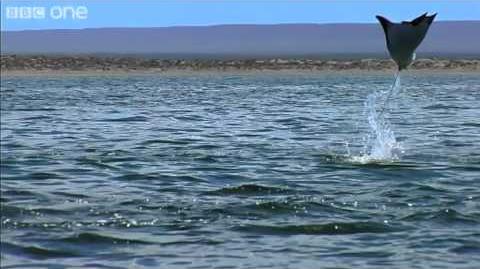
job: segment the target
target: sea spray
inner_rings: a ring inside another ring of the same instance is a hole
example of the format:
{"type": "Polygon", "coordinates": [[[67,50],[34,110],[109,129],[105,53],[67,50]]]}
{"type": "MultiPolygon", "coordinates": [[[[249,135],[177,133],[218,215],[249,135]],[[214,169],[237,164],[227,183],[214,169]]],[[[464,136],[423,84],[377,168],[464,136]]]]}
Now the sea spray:
{"type": "Polygon", "coordinates": [[[394,83],[389,91],[374,92],[368,95],[364,105],[364,115],[366,115],[368,124],[368,134],[363,138],[364,142],[363,149],[360,156],[351,156],[351,161],[356,162],[365,163],[397,160],[401,151],[401,147],[397,140],[389,122],[386,118],[384,112],[388,106],[388,102],[391,96],[395,94],[400,87],[400,76],[397,72],[394,83]],[[376,109],[379,103],[383,104],[382,108],[376,109]]]}

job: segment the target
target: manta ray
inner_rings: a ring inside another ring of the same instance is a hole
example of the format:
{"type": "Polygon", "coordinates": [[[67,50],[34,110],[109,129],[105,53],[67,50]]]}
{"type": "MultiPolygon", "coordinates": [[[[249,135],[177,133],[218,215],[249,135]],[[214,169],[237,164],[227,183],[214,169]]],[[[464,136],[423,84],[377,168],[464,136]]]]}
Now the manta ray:
{"type": "Polygon", "coordinates": [[[399,71],[407,68],[415,58],[415,50],[423,40],[426,35],[429,28],[437,14],[436,13],[428,17],[426,12],[420,16],[409,22],[404,21],[400,23],[393,23],[384,17],[380,16],[376,16],[382,26],[385,34],[387,47],[391,58],[396,62],[399,71]]]}
{"type": "Polygon", "coordinates": [[[409,22],[405,21],[398,23],[393,23],[384,17],[377,15],[376,17],[379,21],[384,31],[386,40],[386,44],[390,55],[397,65],[398,69],[396,73],[394,82],[386,98],[383,106],[379,114],[382,115],[385,108],[392,93],[398,82],[400,72],[408,67],[415,59],[415,51],[425,37],[431,24],[437,14],[436,13],[430,16],[425,13],[409,22]]]}

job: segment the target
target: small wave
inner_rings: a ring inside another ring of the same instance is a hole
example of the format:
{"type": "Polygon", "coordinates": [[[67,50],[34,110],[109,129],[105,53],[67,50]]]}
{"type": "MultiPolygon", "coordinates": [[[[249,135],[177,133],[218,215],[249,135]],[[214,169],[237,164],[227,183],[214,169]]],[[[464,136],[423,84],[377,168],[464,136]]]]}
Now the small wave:
{"type": "Polygon", "coordinates": [[[76,235],[67,237],[60,239],[60,241],[77,244],[77,243],[86,244],[143,244],[149,244],[153,243],[144,240],[134,239],[123,238],[111,235],[108,235],[90,232],[83,232],[85,233],[80,233],[76,235]]]}
{"type": "MultiPolygon", "coordinates": [[[[29,148],[25,145],[23,145],[18,143],[12,142],[14,143],[3,143],[5,144],[1,145],[7,149],[14,149],[25,148],[29,148]]],[[[2,164],[6,162],[2,160],[3,162],[2,164]]]]}
{"type": "Polygon", "coordinates": [[[158,176],[145,174],[133,173],[128,173],[130,174],[119,175],[121,176],[116,176],[111,178],[112,180],[125,181],[133,181],[144,180],[151,181],[159,178],[158,176]]]}
{"type": "Polygon", "coordinates": [[[251,205],[248,206],[248,209],[253,210],[260,211],[264,211],[270,213],[280,213],[284,212],[286,213],[304,209],[305,207],[304,205],[298,204],[290,203],[286,201],[285,202],[277,201],[270,201],[266,202],[262,202],[251,205]]]}
{"type": "Polygon", "coordinates": [[[337,214],[352,213],[352,210],[345,208],[338,207],[331,205],[327,203],[322,203],[306,200],[298,200],[294,198],[292,199],[288,198],[288,199],[277,201],[273,201],[257,202],[242,208],[249,212],[264,212],[268,214],[284,214],[282,213],[291,214],[300,214],[310,212],[319,212],[333,214],[337,214]]]}
{"type": "Polygon", "coordinates": [[[351,252],[345,251],[347,252],[342,252],[336,253],[335,257],[336,256],[345,257],[357,257],[362,259],[369,258],[387,258],[395,255],[395,253],[384,251],[361,251],[351,252]]]}
{"type": "Polygon", "coordinates": [[[443,145],[451,147],[466,147],[473,146],[473,144],[469,143],[465,143],[460,141],[448,139],[441,141],[440,143],[443,145]]]}
{"type": "Polygon", "coordinates": [[[273,217],[282,215],[287,216],[311,216],[311,214],[318,216],[326,216],[332,214],[350,214],[355,212],[352,209],[339,207],[326,203],[321,203],[298,197],[288,197],[273,201],[263,200],[251,202],[247,204],[234,204],[224,205],[220,207],[211,209],[207,209],[203,211],[203,216],[210,216],[213,218],[221,216],[234,216],[241,219],[269,219],[273,217]]]}
{"type": "Polygon", "coordinates": [[[473,127],[480,127],[480,123],[474,122],[466,122],[461,124],[462,126],[473,127]]]}
{"type": "Polygon", "coordinates": [[[430,194],[433,193],[448,193],[449,191],[450,190],[446,189],[430,185],[416,183],[412,185],[415,186],[418,191],[422,191],[430,194]]]}
{"type": "Polygon", "coordinates": [[[221,148],[221,146],[213,144],[200,144],[202,145],[197,145],[193,146],[194,149],[201,150],[213,150],[221,148]]]}
{"type": "Polygon", "coordinates": [[[306,234],[325,235],[346,234],[369,233],[387,233],[397,231],[388,225],[372,222],[353,222],[351,223],[334,223],[318,224],[296,225],[279,226],[261,225],[249,225],[239,226],[233,229],[235,230],[243,232],[267,234],[280,235],[289,235],[306,234]]]}
{"type": "Polygon", "coordinates": [[[28,180],[41,180],[45,181],[46,185],[52,183],[48,180],[57,179],[62,179],[66,178],[56,173],[42,172],[33,172],[31,173],[25,174],[17,176],[2,176],[2,180],[13,180],[17,181],[28,180]]]}
{"type": "Polygon", "coordinates": [[[260,195],[283,194],[291,193],[291,191],[285,188],[265,186],[253,184],[245,184],[239,186],[223,188],[216,190],[207,192],[207,194],[214,195],[247,195],[251,196],[260,195]]]}
{"type": "Polygon", "coordinates": [[[78,199],[83,199],[90,198],[90,196],[84,194],[76,193],[67,192],[61,191],[55,191],[51,194],[60,195],[66,197],[68,197],[78,199]]]}
{"type": "Polygon", "coordinates": [[[36,214],[47,215],[51,215],[64,216],[74,210],[73,208],[65,209],[61,209],[42,207],[35,207],[33,208],[31,207],[27,209],[22,210],[26,213],[26,212],[30,212],[33,216],[33,214],[38,215],[36,214]]]}
{"type": "MultiPolygon", "coordinates": [[[[2,196],[11,196],[15,197],[19,196],[30,197],[34,197],[41,194],[32,191],[19,189],[8,189],[10,190],[6,190],[2,191],[2,196]]],[[[3,177],[2,179],[4,179],[3,177]]]]}
{"type": "Polygon", "coordinates": [[[423,109],[435,110],[438,109],[468,109],[468,107],[463,107],[450,105],[440,104],[434,104],[432,105],[431,105],[423,107],[423,109]]]}
{"type": "MultiPolygon", "coordinates": [[[[1,216],[5,218],[14,217],[22,215],[24,210],[22,207],[12,205],[2,204],[1,207],[1,216]]],[[[2,193],[2,196],[6,194],[2,193]]]]}
{"type": "Polygon", "coordinates": [[[144,122],[148,121],[148,118],[143,116],[132,116],[130,117],[123,117],[121,118],[105,119],[99,121],[114,122],[144,122]]]}
{"type": "Polygon", "coordinates": [[[434,221],[435,223],[456,224],[454,223],[463,224],[467,224],[474,225],[479,223],[478,219],[474,217],[460,213],[453,209],[448,208],[446,209],[437,211],[429,212],[418,212],[407,216],[401,219],[407,221],[434,221]]]}
{"type": "Polygon", "coordinates": [[[100,159],[97,157],[98,158],[94,158],[82,156],[82,157],[77,158],[76,161],[81,165],[87,165],[105,169],[118,170],[120,170],[121,169],[117,167],[104,162],[100,159]]]}
{"type": "Polygon", "coordinates": [[[46,107],[44,108],[22,108],[10,109],[13,111],[55,111],[58,109],[46,107]]]}
{"type": "Polygon", "coordinates": [[[37,172],[33,173],[30,173],[27,177],[31,179],[38,180],[58,179],[63,179],[64,177],[55,173],[43,172],[37,172]]]}
{"type": "Polygon", "coordinates": [[[451,248],[450,251],[453,252],[457,254],[472,254],[479,255],[480,253],[480,243],[474,241],[472,242],[467,242],[457,247],[451,248]]]}
{"type": "Polygon", "coordinates": [[[9,254],[17,255],[21,254],[27,256],[38,259],[62,258],[71,257],[78,257],[79,255],[74,252],[64,250],[48,248],[37,246],[23,246],[11,243],[6,242],[2,242],[2,253],[9,254]]]}
{"type": "Polygon", "coordinates": [[[52,118],[48,116],[43,116],[43,115],[41,116],[36,116],[23,118],[23,120],[27,121],[32,120],[43,120],[52,118]]]}
{"type": "Polygon", "coordinates": [[[201,182],[205,181],[204,179],[199,177],[187,175],[164,175],[156,173],[145,174],[137,173],[127,173],[122,175],[111,177],[112,180],[125,181],[148,181],[152,182],[156,181],[168,183],[179,182],[201,182]]]}
{"type": "Polygon", "coordinates": [[[150,140],[144,141],[140,144],[146,146],[148,145],[161,144],[182,145],[186,145],[190,143],[192,141],[184,140],[178,140],[160,139],[152,139],[154,140],[150,140]]]}
{"type": "Polygon", "coordinates": [[[123,94],[112,94],[110,95],[106,95],[105,97],[110,99],[111,98],[125,99],[133,97],[131,95],[123,94]]]}

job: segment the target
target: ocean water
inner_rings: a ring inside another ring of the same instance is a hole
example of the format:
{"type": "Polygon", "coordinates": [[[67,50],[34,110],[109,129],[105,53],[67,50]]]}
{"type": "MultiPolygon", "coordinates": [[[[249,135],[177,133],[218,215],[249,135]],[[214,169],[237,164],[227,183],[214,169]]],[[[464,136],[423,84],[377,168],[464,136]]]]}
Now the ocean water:
{"type": "Polygon", "coordinates": [[[1,88],[1,268],[428,268],[480,268],[480,75],[472,73],[407,73],[401,75],[401,82],[385,102],[394,76],[388,73],[320,74],[281,73],[249,74],[134,75],[124,76],[3,77],[1,88]]]}

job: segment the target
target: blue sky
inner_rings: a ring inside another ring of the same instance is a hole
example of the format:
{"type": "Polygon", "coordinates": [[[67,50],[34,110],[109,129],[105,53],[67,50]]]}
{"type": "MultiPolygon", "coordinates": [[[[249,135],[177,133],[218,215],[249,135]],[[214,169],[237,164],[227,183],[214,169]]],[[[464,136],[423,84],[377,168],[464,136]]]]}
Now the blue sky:
{"type": "Polygon", "coordinates": [[[111,1],[107,0],[73,1],[35,1],[1,0],[1,24],[2,30],[50,29],[70,29],[112,27],[152,27],[190,25],[243,24],[315,23],[375,22],[375,14],[382,14],[396,21],[411,19],[424,12],[438,12],[437,20],[480,20],[480,1],[472,0],[457,0],[441,1],[425,0],[421,1],[407,0],[402,1],[386,0],[357,1],[343,0],[336,1],[306,0],[190,0],[165,1],[129,0],[111,1]],[[45,9],[36,19],[30,18],[31,11],[27,10],[26,17],[20,18],[18,13],[10,13],[9,17],[6,12],[21,12],[20,8],[39,8],[45,9]],[[86,7],[88,13],[84,19],[72,19],[72,12],[63,8],[77,8],[82,6],[86,7]],[[56,13],[52,16],[52,8],[56,13]]]}

